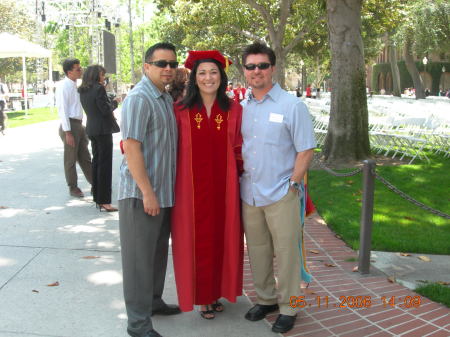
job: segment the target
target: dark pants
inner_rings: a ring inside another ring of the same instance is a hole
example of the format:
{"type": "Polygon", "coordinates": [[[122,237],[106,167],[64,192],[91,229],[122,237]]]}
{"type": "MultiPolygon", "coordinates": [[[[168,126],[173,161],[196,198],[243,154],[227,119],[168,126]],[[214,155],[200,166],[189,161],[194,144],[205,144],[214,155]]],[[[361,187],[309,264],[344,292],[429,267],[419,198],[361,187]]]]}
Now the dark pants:
{"type": "Polygon", "coordinates": [[[128,318],[128,326],[127,330],[130,336],[137,337],[143,336],[149,331],[153,329],[151,314],[153,309],[158,309],[164,305],[162,298],[166,273],[170,230],[170,218],[171,208],[162,208],[159,216],[150,216],[144,212],[142,199],[129,198],[119,201],[119,218],[123,276],[123,282],[124,296],[128,318]]]}
{"type": "Polygon", "coordinates": [[[111,204],[112,167],[113,145],[113,139],[111,133],[106,135],[90,136],[93,157],[92,160],[92,178],[93,182],[92,187],[93,197],[93,201],[99,204],[111,204]]]}
{"type": "Polygon", "coordinates": [[[92,170],[91,157],[88,148],[88,143],[89,141],[86,134],[85,129],[81,122],[81,121],[70,119],[71,131],[75,141],[75,147],[69,146],[66,142],[66,138],[65,133],[60,125],[59,134],[64,144],[64,168],[66,181],[70,189],[77,187],[77,181],[76,162],[78,162],[88,182],[92,185],[92,170]]]}
{"type": "Polygon", "coordinates": [[[4,101],[0,101],[0,131],[3,132],[5,128],[5,117],[4,113],[5,103],[4,101]]]}

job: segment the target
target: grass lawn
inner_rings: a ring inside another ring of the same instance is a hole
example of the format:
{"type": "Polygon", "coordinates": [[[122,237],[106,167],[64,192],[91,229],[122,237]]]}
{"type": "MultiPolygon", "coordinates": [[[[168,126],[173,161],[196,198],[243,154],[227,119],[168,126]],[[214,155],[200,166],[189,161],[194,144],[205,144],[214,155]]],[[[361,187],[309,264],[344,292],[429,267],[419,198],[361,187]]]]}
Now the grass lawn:
{"type": "MultiPolygon", "coordinates": [[[[380,182],[376,180],[373,224],[372,229],[372,250],[419,253],[440,254],[450,254],[450,220],[432,214],[407,201],[388,189],[380,182]]],[[[319,213],[330,227],[337,233],[356,251],[359,247],[359,233],[361,209],[362,174],[350,177],[335,177],[322,170],[310,170],[308,184],[310,195],[319,213]]],[[[412,165],[390,166],[377,166],[377,173],[386,179],[402,191],[428,206],[450,215],[450,159],[440,156],[430,155],[431,164],[418,161],[412,165]]]]}
{"type": "Polygon", "coordinates": [[[19,111],[10,111],[6,112],[8,118],[7,123],[7,128],[12,128],[46,121],[58,119],[57,108],[37,108],[33,109],[28,109],[28,116],[25,116],[25,110],[19,111]]]}
{"type": "Polygon", "coordinates": [[[442,304],[450,308],[450,289],[448,286],[442,285],[438,283],[426,283],[426,284],[415,289],[415,293],[416,292],[434,301],[442,304]]]}

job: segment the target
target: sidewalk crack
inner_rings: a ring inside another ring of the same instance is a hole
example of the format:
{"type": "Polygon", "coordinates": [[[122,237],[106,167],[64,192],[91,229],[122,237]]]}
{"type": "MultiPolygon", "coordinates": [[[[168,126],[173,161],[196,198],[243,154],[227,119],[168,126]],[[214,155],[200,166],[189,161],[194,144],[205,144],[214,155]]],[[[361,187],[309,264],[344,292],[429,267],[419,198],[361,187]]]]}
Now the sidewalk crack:
{"type": "Polygon", "coordinates": [[[0,291],[11,281],[23,270],[38,256],[46,249],[44,248],[42,248],[24,265],[11,277],[3,284],[0,287],[0,291]]]}

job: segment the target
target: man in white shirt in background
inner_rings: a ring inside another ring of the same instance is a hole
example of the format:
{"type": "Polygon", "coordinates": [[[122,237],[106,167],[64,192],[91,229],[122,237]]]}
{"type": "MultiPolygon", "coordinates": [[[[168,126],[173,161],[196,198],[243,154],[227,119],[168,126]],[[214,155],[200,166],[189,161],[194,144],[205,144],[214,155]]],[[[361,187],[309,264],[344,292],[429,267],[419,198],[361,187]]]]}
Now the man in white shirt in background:
{"type": "Polygon", "coordinates": [[[88,139],[85,131],[85,127],[82,124],[83,113],[76,82],[82,75],[82,70],[79,59],[69,58],[63,62],[63,70],[67,77],[60,82],[56,90],[56,104],[61,121],[61,125],[59,129],[59,134],[64,144],[64,166],[65,176],[69,189],[70,196],[79,197],[84,197],[83,193],[78,186],[77,181],[76,162],[78,162],[88,182],[92,185],[92,179],[91,156],[88,149],[88,139]]]}

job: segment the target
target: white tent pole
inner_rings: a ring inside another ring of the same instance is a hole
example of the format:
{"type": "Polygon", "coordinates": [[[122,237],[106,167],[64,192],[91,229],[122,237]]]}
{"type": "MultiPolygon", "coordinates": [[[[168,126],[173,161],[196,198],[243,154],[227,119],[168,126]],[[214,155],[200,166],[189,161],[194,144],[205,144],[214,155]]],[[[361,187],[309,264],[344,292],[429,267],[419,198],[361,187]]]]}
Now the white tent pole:
{"type": "Polygon", "coordinates": [[[22,59],[23,77],[23,85],[24,91],[25,109],[25,116],[28,116],[28,98],[27,89],[26,72],[26,68],[25,57],[26,56],[22,55],[22,59]]]}

